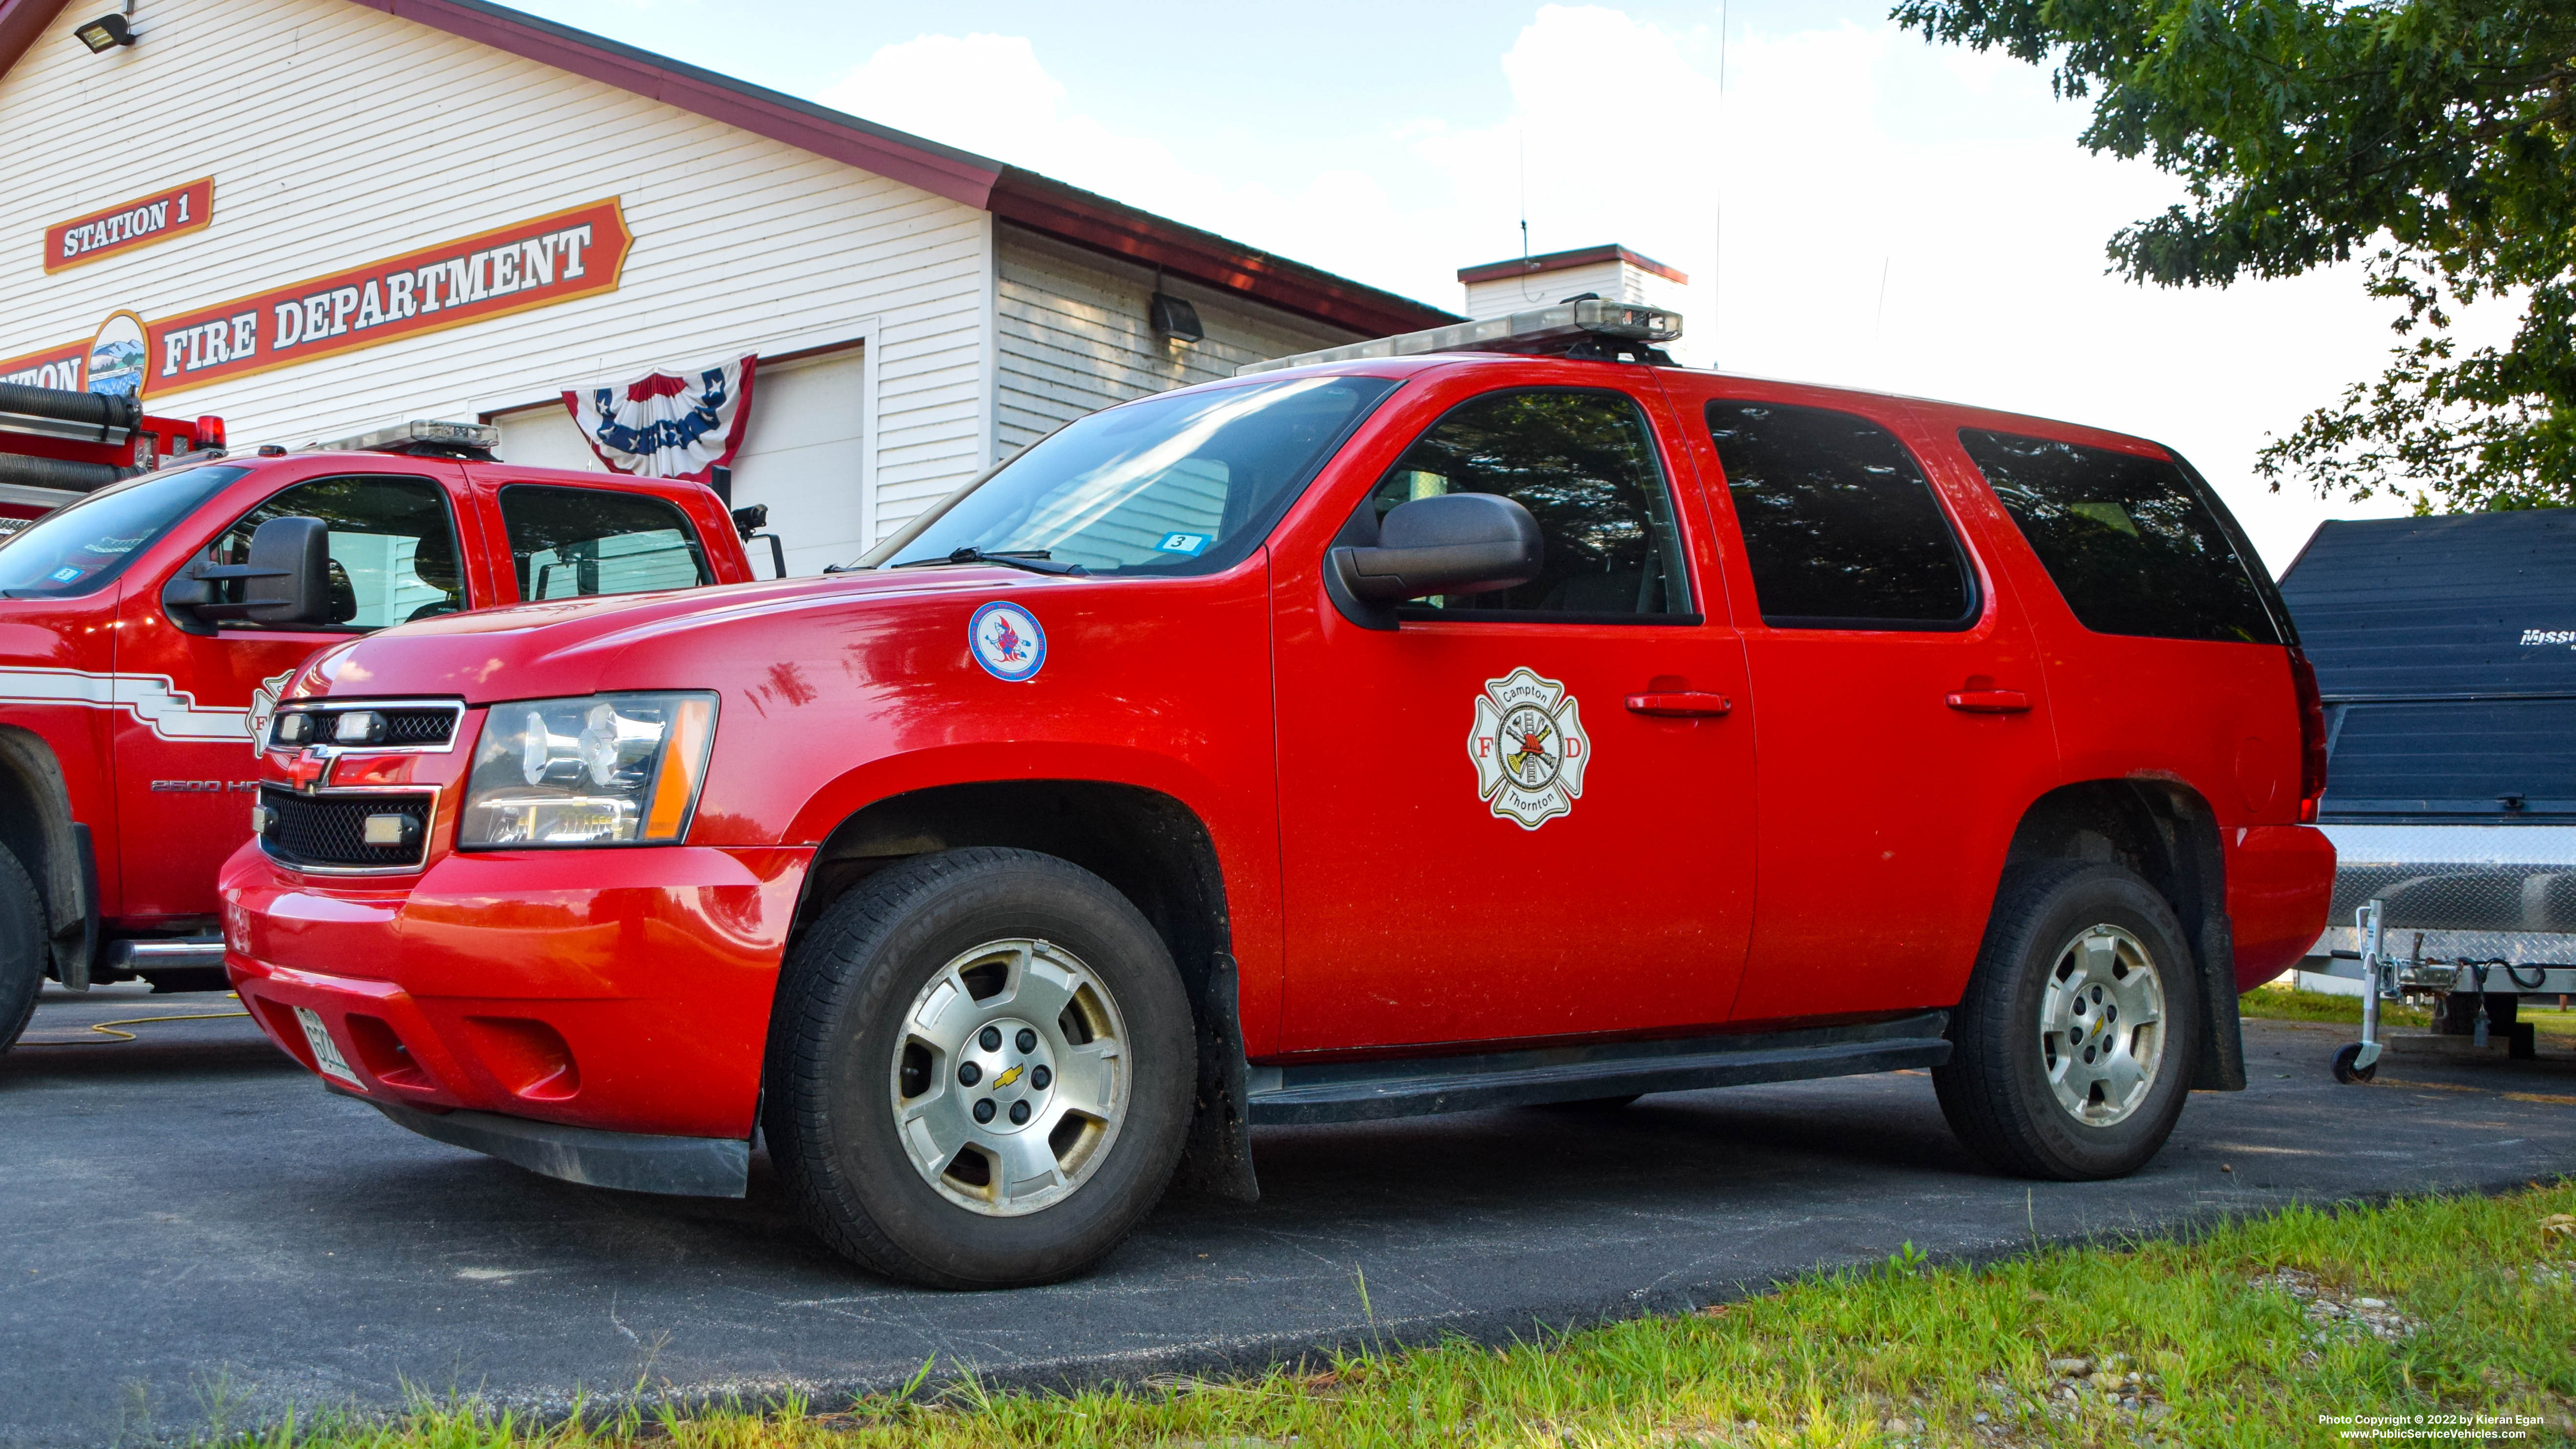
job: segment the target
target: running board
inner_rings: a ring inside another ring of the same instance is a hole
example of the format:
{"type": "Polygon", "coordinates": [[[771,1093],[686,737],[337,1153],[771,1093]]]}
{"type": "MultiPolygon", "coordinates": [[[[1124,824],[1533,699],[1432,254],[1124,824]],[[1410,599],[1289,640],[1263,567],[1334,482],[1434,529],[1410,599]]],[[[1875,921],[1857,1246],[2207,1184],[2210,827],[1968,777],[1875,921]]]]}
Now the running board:
{"type": "Polygon", "coordinates": [[[1952,1048],[1944,1036],[1948,1012],[1934,1011],[1893,1021],[1802,1030],[1452,1056],[1309,1065],[1249,1066],[1246,1085],[1249,1122],[1259,1126],[1359,1121],[1662,1092],[1782,1082],[1943,1065],[1952,1048]]]}

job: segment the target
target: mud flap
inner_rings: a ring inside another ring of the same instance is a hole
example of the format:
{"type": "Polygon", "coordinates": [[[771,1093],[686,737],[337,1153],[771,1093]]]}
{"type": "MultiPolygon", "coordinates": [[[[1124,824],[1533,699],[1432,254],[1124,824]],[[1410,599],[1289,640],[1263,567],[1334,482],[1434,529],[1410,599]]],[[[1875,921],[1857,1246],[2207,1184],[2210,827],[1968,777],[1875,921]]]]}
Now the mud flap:
{"type": "Polygon", "coordinates": [[[2247,1086],[2231,927],[2224,912],[2212,911],[2207,914],[2195,943],[2207,1024],[2191,1089],[2196,1090],[2241,1091],[2247,1086]]]}
{"type": "Polygon", "coordinates": [[[80,894],[80,921],[59,927],[53,937],[52,951],[58,983],[67,991],[85,992],[91,987],[91,970],[97,959],[100,941],[99,891],[96,859],[91,831],[86,824],[75,822],[70,826],[75,846],[80,894]]]}
{"type": "Polygon", "coordinates": [[[1175,1173],[1174,1186],[1243,1203],[1257,1202],[1260,1194],[1252,1157],[1246,1101],[1246,1063],[1239,1023],[1236,968],[1229,954],[1214,954],[1198,1010],[1198,1085],[1194,1116],[1183,1158],[1175,1173]]]}

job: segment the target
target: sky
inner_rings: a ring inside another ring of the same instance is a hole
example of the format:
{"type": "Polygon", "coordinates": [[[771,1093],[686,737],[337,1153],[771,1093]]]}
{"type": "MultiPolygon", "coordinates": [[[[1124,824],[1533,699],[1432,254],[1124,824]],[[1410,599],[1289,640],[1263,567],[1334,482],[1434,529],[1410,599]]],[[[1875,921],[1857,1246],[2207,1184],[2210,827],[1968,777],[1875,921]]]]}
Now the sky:
{"type": "Polygon", "coordinates": [[[817,0],[517,0],[537,14],[1001,160],[1364,282],[1457,311],[1459,267],[1519,256],[1525,218],[1532,252],[1619,242],[1689,274],[1681,361],[1743,373],[1902,392],[2055,417],[2155,438],[2189,456],[2218,488],[2277,574],[2325,517],[2389,516],[2403,504],[2323,502],[2291,485],[2272,493],[2252,468],[2263,442],[2382,368],[2393,342],[2388,305],[2364,296],[2357,266],[2219,290],[2148,289],[2106,274],[2105,242],[2117,229],[2181,198],[2180,184],[2145,164],[2091,155],[2077,143],[2088,107],[2053,97],[2045,70],[1901,33],[1880,5],[1766,0],[1598,5],[1311,0],[1296,6],[952,0],[936,8],[817,0]]]}

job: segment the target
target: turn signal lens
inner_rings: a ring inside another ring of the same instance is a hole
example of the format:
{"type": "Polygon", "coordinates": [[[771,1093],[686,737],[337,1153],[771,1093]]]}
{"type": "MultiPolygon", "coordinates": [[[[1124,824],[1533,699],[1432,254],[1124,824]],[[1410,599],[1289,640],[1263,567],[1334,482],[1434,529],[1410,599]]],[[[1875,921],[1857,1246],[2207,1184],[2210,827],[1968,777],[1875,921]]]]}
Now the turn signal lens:
{"type": "Polygon", "coordinates": [[[679,840],[690,812],[699,792],[711,739],[714,708],[712,697],[680,701],[673,713],[670,734],[645,828],[647,840],[679,840]]]}

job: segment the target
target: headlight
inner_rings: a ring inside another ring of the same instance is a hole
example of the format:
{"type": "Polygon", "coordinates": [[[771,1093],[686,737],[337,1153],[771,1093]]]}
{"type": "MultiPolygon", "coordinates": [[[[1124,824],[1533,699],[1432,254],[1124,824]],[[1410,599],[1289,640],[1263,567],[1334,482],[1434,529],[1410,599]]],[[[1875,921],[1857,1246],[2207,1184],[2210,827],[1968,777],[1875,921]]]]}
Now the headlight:
{"type": "Polygon", "coordinates": [[[714,693],[619,694],[508,703],[489,707],[472,764],[457,843],[465,849],[670,843],[683,839],[704,775],[717,710],[714,693]]]}

